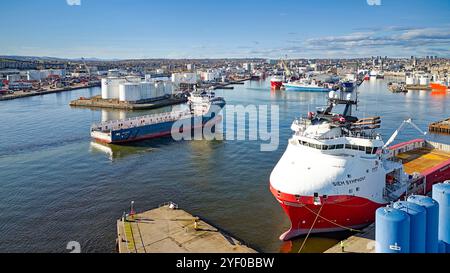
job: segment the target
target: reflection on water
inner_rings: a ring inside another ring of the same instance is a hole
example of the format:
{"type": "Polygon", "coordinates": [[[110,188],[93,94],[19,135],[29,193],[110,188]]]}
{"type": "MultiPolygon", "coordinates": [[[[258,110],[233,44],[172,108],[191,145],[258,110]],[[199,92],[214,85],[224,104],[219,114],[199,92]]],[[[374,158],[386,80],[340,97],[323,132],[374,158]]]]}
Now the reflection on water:
{"type": "Polygon", "coordinates": [[[174,111],[181,111],[187,109],[188,106],[185,104],[180,104],[178,105],[168,106],[156,109],[146,110],[138,110],[132,111],[116,109],[108,109],[110,108],[104,109],[99,110],[94,108],[93,111],[101,111],[101,122],[119,120],[137,117],[140,116],[156,114],[164,113],[174,111]]]}
{"type": "Polygon", "coordinates": [[[148,147],[127,146],[107,144],[93,141],[90,144],[90,150],[93,154],[98,153],[102,153],[106,155],[111,161],[124,158],[128,156],[146,152],[150,152],[154,151],[154,148],[148,147]]]}
{"type": "Polygon", "coordinates": [[[336,245],[341,241],[355,234],[355,233],[345,231],[343,232],[329,233],[317,235],[312,233],[306,240],[306,236],[302,236],[295,240],[283,242],[280,248],[280,253],[321,253],[327,250],[332,246],[336,245]]]}

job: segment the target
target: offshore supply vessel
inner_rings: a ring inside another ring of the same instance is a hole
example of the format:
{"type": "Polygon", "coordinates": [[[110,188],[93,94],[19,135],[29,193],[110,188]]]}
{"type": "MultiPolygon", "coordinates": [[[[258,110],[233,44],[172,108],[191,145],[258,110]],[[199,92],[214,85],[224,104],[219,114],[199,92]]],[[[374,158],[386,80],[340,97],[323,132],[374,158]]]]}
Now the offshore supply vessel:
{"type": "Polygon", "coordinates": [[[120,144],[171,135],[174,130],[173,126],[176,122],[180,122],[184,124],[190,124],[191,128],[174,129],[180,131],[190,130],[196,127],[202,127],[208,124],[213,124],[220,119],[219,113],[226,104],[225,100],[220,97],[216,97],[214,92],[208,91],[193,91],[188,98],[188,103],[189,109],[182,111],[175,111],[120,120],[102,122],[91,126],[91,137],[97,141],[109,144],[120,144]]]}
{"type": "Polygon", "coordinates": [[[376,209],[410,194],[425,194],[431,190],[432,185],[450,178],[450,145],[428,142],[422,139],[414,140],[389,147],[405,124],[410,124],[420,131],[411,120],[406,120],[385,144],[377,131],[381,124],[381,117],[374,117],[359,119],[352,115],[352,106],[357,105],[357,99],[353,99],[349,93],[345,98],[333,91],[329,94],[329,102],[326,109],[320,109],[316,113],[310,112],[307,116],[294,121],[291,128],[294,133],[283,156],[277,164],[270,176],[270,190],[291,220],[291,228],[280,236],[280,240],[288,240],[299,235],[330,232],[361,228],[374,222],[376,209]],[[342,104],[345,108],[342,114],[332,112],[333,108],[342,104]]]}
{"type": "Polygon", "coordinates": [[[311,92],[328,92],[332,90],[332,85],[328,83],[323,83],[314,79],[310,78],[303,78],[301,79],[296,81],[284,83],[282,84],[285,89],[285,90],[290,91],[311,92]]]}

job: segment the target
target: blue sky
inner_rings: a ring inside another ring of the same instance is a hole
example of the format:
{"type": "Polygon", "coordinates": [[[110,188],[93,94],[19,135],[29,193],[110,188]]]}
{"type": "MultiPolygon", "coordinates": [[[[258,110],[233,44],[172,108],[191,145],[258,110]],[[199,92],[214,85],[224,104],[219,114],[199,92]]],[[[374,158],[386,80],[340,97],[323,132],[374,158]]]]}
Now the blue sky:
{"type": "Polygon", "coordinates": [[[0,22],[1,28],[0,55],[26,55],[30,56],[121,58],[192,58],[253,57],[276,58],[284,57],[297,58],[359,57],[377,55],[385,55],[393,57],[436,55],[450,58],[450,0],[274,0],[161,0],[1,0],[0,5],[0,22]]]}

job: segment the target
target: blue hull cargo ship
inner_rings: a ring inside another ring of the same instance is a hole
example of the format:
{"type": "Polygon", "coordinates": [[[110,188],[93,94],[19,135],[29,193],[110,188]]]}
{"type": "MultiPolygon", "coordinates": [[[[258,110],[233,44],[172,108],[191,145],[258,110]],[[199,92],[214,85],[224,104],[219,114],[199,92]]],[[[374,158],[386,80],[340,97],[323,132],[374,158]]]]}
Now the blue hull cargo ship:
{"type": "Polygon", "coordinates": [[[161,137],[171,135],[173,130],[177,131],[177,128],[173,129],[175,123],[184,125],[189,124],[191,128],[185,128],[181,127],[178,131],[192,130],[196,127],[203,127],[208,123],[213,124],[220,119],[219,113],[226,104],[225,100],[220,97],[215,97],[214,93],[205,91],[201,92],[195,91],[190,96],[188,100],[189,109],[182,111],[176,111],[121,120],[103,122],[98,124],[91,125],[91,137],[100,142],[110,144],[120,144],[161,137]]]}

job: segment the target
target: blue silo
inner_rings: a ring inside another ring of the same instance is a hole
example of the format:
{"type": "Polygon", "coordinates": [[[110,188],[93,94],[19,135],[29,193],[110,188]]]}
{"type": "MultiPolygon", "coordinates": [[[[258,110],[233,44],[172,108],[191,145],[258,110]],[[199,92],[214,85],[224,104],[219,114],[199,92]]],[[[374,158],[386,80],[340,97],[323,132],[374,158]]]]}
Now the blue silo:
{"type": "Polygon", "coordinates": [[[450,182],[446,181],[445,183],[437,184],[433,186],[433,199],[437,201],[439,205],[439,227],[438,238],[447,244],[447,247],[450,243],[450,182]]]}
{"type": "Polygon", "coordinates": [[[410,253],[425,253],[426,249],[426,209],[419,205],[409,202],[404,201],[401,201],[394,203],[393,208],[406,212],[410,217],[410,253]]]}
{"type": "Polygon", "coordinates": [[[438,236],[439,214],[439,205],[436,201],[429,197],[425,196],[415,195],[411,195],[413,196],[408,197],[407,201],[419,205],[423,206],[426,210],[426,253],[438,253],[438,236]]]}
{"type": "Polygon", "coordinates": [[[439,248],[439,253],[441,253],[442,254],[447,252],[447,244],[445,242],[441,241],[439,241],[438,250],[439,248]]]}
{"type": "Polygon", "coordinates": [[[378,253],[409,253],[410,225],[410,217],[406,212],[389,207],[378,208],[376,212],[376,225],[375,229],[376,251],[378,253]]]}

